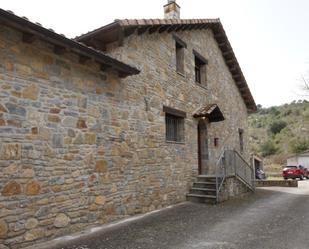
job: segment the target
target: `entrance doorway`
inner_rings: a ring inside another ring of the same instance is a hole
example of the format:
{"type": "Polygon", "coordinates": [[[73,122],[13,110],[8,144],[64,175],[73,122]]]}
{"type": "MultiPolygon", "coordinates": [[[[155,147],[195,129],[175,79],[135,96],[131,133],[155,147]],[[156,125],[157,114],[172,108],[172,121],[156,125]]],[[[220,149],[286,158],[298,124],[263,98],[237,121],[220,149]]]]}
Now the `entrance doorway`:
{"type": "Polygon", "coordinates": [[[198,125],[198,157],[199,165],[198,170],[199,175],[203,175],[208,174],[209,153],[208,144],[207,124],[205,119],[200,119],[198,125]]]}

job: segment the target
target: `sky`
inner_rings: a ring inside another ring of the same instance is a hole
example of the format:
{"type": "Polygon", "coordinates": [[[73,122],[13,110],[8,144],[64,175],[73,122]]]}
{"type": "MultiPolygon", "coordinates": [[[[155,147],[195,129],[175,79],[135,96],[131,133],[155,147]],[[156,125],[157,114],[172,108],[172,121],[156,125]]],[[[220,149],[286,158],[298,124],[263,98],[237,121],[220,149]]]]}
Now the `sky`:
{"type": "MultiPolygon", "coordinates": [[[[309,95],[302,91],[302,76],[309,78],[309,34],[308,30],[309,18],[309,0],[197,0],[176,0],[181,8],[181,18],[220,18],[247,81],[256,103],[266,107],[288,103],[300,99],[309,99],[309,95]]],[[[45,27],[54,29],[57,33],[61,33],[71,38],[81,34],[105,25],[116,19],[135,18],[163,18],[163,6],[168,0],[116,0],[112,1],[102,0],[55,0],[51,1],[33,0],[0,0],[0,8],[11,11],[20,16],[25,16],[34,22],[39,22],[45,27]]]]}

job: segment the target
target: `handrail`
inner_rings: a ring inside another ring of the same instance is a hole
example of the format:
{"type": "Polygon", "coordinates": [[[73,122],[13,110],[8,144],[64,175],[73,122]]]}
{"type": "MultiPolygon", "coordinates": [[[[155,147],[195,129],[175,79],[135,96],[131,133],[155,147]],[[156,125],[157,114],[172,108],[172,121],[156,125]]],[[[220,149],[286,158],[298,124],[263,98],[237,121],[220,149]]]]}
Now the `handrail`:
{"type": "MultiPolygon", "coordinates": [[[[238,164],[242,167],[247,167],[250,171],[250,181],[241,175],[238,170],[235,170],[235,174],[238,178],[239,178],[253,190],[254,190],[253,178],[253,174],[254,172],[252,167],[250,167],[250,166],[240,153],[236,150],[233,150],[235,156],[236,156],[244,163],[242,164],[238,164]]],[[[239,165],[237,164],[236,166],[235,164],[235,169],[239,165]]],[[[244,172],[246,171],[241,171],[244,172]]]]}
{"type": "Polygon", "coordinates": [[[226,172],[225,165],[222,165],[222,161],[224,160],[225,156],[225,148],[224,148],[221,153],[216,163],[216,201],[218,204],[219,200],[219,193],[222,187],[226,176],[226,172]],[[219,172],[219,167],[222,166],[223,166],[223,173],[222,178],[220,184],[219,181],[219,177],[221,172],[219,172]]]}
{"type": "Polygon", "coordinates": [[[225,179],[228,175],[237,177],[240,180],[245,184],[252,190],[254,191],[253,174],[254,173],[253,169],[238,151],[234,149],[232,150],[228,150],[224,148],[221,153],[216,163],[216,196],[217,204],[219,201],[219,194],[221,190],[224,183],[225,179]],[[250,172],[247,171],[250,170],[250,172]]]}
{"type": "Polygon", "coordinates": [[[252,169],[249,164],[238,151],[234,149],[234,151],[238,156],[245,164],[248,168],[252,169]]]}

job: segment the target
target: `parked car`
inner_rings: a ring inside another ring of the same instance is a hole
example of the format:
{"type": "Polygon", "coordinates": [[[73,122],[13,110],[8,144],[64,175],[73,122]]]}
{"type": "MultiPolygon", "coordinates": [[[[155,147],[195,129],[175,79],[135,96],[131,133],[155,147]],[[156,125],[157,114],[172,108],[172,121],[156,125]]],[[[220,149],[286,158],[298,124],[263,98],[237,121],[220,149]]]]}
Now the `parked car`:
{"type": "Polygon", "coordinates": [[[298,179],[303,180],[305,178],[309,179],[308,171],[307,168],[305,168],[301,166],[287,166],[283,169],[283,173],[282,174],[284,179],[286,180],[290,178],[293,179],[300,178],[298,179]]]}
{"type": "Polygon", "coordinates": [[[264,171],[258,168],[255,173],[256,179],[261,180],[265,180],[266,179],[266,175],[264,171]]]}

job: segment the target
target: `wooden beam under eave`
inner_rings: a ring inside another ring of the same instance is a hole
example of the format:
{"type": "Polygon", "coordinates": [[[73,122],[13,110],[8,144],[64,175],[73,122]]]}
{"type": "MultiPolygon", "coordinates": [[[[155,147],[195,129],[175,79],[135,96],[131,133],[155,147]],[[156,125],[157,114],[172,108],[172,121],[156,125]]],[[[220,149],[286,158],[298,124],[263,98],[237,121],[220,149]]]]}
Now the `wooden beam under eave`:
{"type": "Polygon", "coordinates": [[[179,25],[175,30],[175,32],[179,31],[183,29],[184,25],[179,25]]]}
{"type": "Polygon", "coordinates": [[[54,48],[54,53],[58,55],[63,55],[66,51],[67,53],[67,51],[66,47],[58,45],[55,45],[54,48]]]}
{"type": "Polygon", "coordinates": [[[239,70],[239,67],[235,66],[231,66],[233,67],[229,67],[230,72],[231,71],[235,71],[239,70]]]}
{"type": "Polygon", "coordinates": [[[226,36],[224,34],[220,33],[216,34],[215,33],[214,37],[216,40],[219,39],[223,38],[226,36]]]}
{"type": "Polygon", "coordinates": [[[122,71],[118,72],[118,76],[121,78],[127,78],[125,77],[129,76],[129,74],[124,72],[120,72],[122,71]]]}
{"type": "Polygon", "coordinates": [[[201,29],[205,29],[209,28],[209,24],[200,24],[202,25],[198,28],[201,29]]]}
{"type": "Polygon", "coordinates": [[[91,57],[86,56],[82,55],[79,55],[79,63],[81,64],[85,64],[87,61],[91,60],[91,57]]]}
{"type": "Polygon", "coordinates": [[[118,41],[118,46],[121,46],[119,47],[123,46],[124,36],[124,29],[121,27],[118,32],[118,38],[117,43],[118,41]]]}
{"type": "Polygon", "coordinates": [[[100,66],[100,70],[104,72],[105,72],[109,70],[113,67],[112,66],[108,64],[101,63],[100,66]]]}
{"type": "Polygon", "coordinates": [[[191,24],[188,26],[188,30],[191,30],[195,28],[197,26],[195,24],[191,24]]]}
{"type": "Polygon", "coordinates": [[[232,75],[234,79],[236,78],[240,78],[241,76],[241,74],[236,74],[234,75],[235,74],[232,75]]]}
{"type": "Polygon", "coordinates": [[[233,63],[234,64],[236,62],[234,58],[232,59],[225,60],[226,64],[229,65],[233,63]]]}
{"type": "Polygon", "coordinates": [[[176,25],[172,25],[171,27],[167,29],[168,34],[169,33],[176,30],[177,26],[176,25]]]}
{"type": "Polygon", "coordinates": [[[124,30],[124,34],[126,37],[132,35],[135,31],[137,28],[135,27],[131,28],[128,28],[124,30]]]}
{"type": "Polygon", "coordinates": [[[23,33],[22,36],[22,41],[26,43],[33,43],[35,41],[36,37],[34,34],[27,33],[23,33]]]}
{"type": "Polygon", "coordinates": [[[155,25],[157,26],[154,26],[150,28],[149,27],[148,33],[151,34],[155,33],[161,26],[159,25],[155,25]]]}
{"type": "Polygon", "coordinates": [[[222,52],[222,55],[225,57],[232,54],[234,52],[231,50],[227,50],[229,51],[222,52]]]}
{"type": "Polygon", "coordinates": [[[236,83],[239,89],[246,89],[249,87],[242,81],[237,81],[236,83]]]}
{"type": "Polygon", "coordinates": [[[161,27],[158,32],[161,33],[167,30],[170,26],[171,25],[165,25],[161,27]]]}
{"type": "Polygon", "coordinates": [[[147,31],[149,27],[147,25],[146,27],[138,28],[138,32],[137,30],[138,35],[142,35],[143,34],[147,31]]]}
{"type": "Polygon", "coordinates": [[[219,48],[220,47],[224,47],[228,45],[227,44],[226,41],[225,41],[218,43],[219,48]]]}
{"type": "Polygon", "coordinates": [[[91,38],[87,44],[88,44],[92,47],[99,50],[104,51],[106,51],[106,47],[104,43],[101,41],[97,39],[93,38],[91,38]]]}

